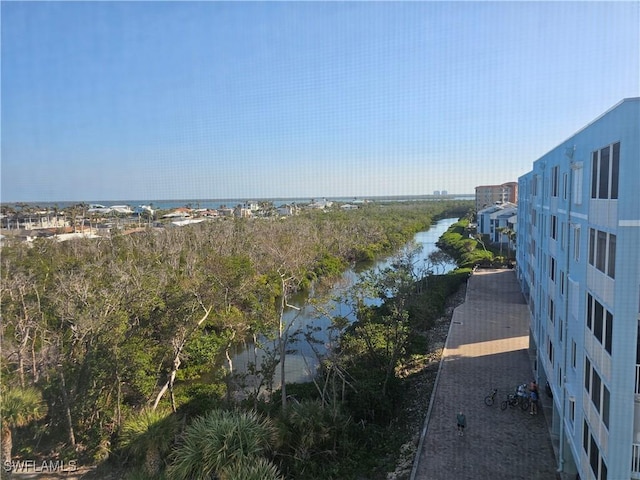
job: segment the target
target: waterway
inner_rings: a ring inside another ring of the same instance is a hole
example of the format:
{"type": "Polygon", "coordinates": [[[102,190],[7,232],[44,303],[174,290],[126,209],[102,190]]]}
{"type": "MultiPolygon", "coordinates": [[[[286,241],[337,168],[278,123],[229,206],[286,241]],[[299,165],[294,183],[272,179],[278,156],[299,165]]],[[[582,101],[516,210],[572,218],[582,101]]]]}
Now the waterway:
{"type": "MultiPolygon", "coordinates": [[[[292,342],[288,349],[291,353],[287,354],[285,362],[285,373],[287,383],[307,382],[313,377],[318,364],[317,353],[323,354],[330,346],[330,337],[327,329],[331,323],[331,318],[341,316],[352,319],[354,318],[348,305],[334,300],[343,294],[360,280],[364,274],[370,271],[383,270],[391,266],[393,255],[379,260],[362,270],[350,269],[345,272],[322,297],[321,302],[310,301],[309,296],[299,296],[292,298],[290,302],[294,307],[286,310],[284,318],[289,332],[306,331],[310,328],[315,328],[314,338],[319,341],[312,346],[300,334],[297,340],[292,342]]],[[[435,244],[438,239],[453,223],[457,222],[458,218],[449,218],[438,221],[427,231],[417,232],[412,242],[420,248],[414,260],[414,267],[417,272],[424,271],[428,264],[428,256],[439,248],[435,244]]],[[[249,346],[234,354],[232,358],[235,373],[247,373],[251,364],[259,365],[264,357],[264,351],[253,346],[249,346]]],[[[455,263],[440,266],[440,273],[445,273],[455,268],[455,263]]],[[[279,369],[278,368],[274,385],[280,385],[279,369]]],[[[270,348],[274,347],[270,342],[266,341],[270,348]]]]}

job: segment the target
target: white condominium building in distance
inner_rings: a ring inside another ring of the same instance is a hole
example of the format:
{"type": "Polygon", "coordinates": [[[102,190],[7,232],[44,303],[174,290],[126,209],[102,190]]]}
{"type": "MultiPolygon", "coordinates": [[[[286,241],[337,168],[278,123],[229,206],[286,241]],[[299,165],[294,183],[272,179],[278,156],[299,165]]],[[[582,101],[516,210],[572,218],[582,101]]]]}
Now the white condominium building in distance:
{"type": "Polygon", "coordinates": [[[548,382],[552,392],[552,440],[556,446],[560,471],[577,473],[582,480],[613,480],[640,479],[640,218],[640,97],[622,101],[554,149],[533,163],[533,170],[519,178],[517,250],[517,274],[530,309],[530,348],[535,360],[534,367],[540,386],[548,382]]]}

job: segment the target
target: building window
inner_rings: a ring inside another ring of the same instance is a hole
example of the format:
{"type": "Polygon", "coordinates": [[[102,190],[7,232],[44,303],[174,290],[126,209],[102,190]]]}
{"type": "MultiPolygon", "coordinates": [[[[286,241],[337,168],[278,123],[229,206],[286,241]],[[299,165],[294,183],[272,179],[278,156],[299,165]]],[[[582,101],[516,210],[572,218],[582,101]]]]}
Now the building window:
{"type": "Polygon", "coordinates": [[[603,305],[590,294],[587,294],[587,311],[586,326],[604,347],[609,354],[612,354],[612,346],[613,314],[606,309],[603,305]]]}
{"type": "Polygon", "coordinates": [[[573,428],[575,421],[575,400],[570,398],[569,401],[569,419],[572,426],[573,428]]]}
{"type": "Polygon", "coordinates": [[[576,163],[573,168],[574,168],[573,181],[573,189],[572,194],[573,198],[573,202],[576,206],[582,204],[583,174],[582,163],[576,163]]]}
{"type": "Polygon", "coordinates": [[[599,150],[592,152],[592,168],[591,191],[591,198],[596,199],[618,199],[619,165],[620,142],[603,147],[599,150]]]}
{"type": "Polygon", "coordinates": [[[573,369],[575,369],[577,364],[577,346],[574,340],[572,340],[571,345],[571,365],[573,369]]]}
{"type": "Polygon", "coordinates": [[[603,339],[604,307],[598,301],[595,301],[595,309],[593,323],[593,334],[601,344],[603,339]]]}
{"type": "Polygon", "coordinates": [[[590,396],[592,404],[600,415],[603,423],[609,429],[610,411],[610,391],[604,383],[601,377],[592,365],[586,356],[585,368],[585,388],[590,396]]]}
{"type": "Polygon", "coordinates": [[[616,235],[612,234],[609,234],[608,243],[608,248],[607,271],[607,275],[612,278],[615,278],[615,270],[616,248],[616,235]]]}
{"type": "Polygon", "coordinates": [[[551,172],[551,193],[552,197],[558,197],[559,195],[559,166],[553,166],[551,172]]]}
{"type": "Polygon", "coordinates": [[[563,297],[565,293],[565,281],[566,283],[565,273],[562,271],[560,271],[560,293],[563,297]]]}
{"type": "Polygon", "coordinates": [[[586,421],[587,420],[583,420],[583,449],[588,456],[589,452],[589,440],[590,434],[589,427],[586,421]]]}
{"type": "Polygon", "coordinates": [[[592,384],[591,399],[597,411],[600,412],[601,410],[601,400],[602,384],[601,379],[599,375],[594,368],[592,371],[592,384]]]}
{"type": "Polygon", "coordinates": [[[593,436],[590,434],[585,421],[585,426],[583,434],[583,446],[588,457],[591,468],[594,475],[597,480],[607,480],[607,466],[600,454],[598,446],[593,436]]]}
{"type": "Polygon", "coordinates": [[[578,262],[580,259],[580,238],[581,228],[577,225],[573,230],[573,256],[575,261],[578,262]]]}
{"type": "Polygon", "coordinates": [[[556,260],[554,257],[550,257],[550,276],[551,280],[555,283],[556,279],[556,260]]]}
{"type": "Polygon", "coordinates": [[[603,385],[602,408],[602,419],[605,426],[609,429],[609,419],[610,397],[610,393],[607,387],[603,385]]]}
{"type": "Polygon", "coordinates": [[[612,349],[612,337],[613,319],[613,315],[609,311],[605,310],[606,317],[605,318],[605,333],[604,346],[606,351],[611,355],[612,349]]]}
{"type": "Polygon", "coordinates": [[[589,455],[589,459],[591,468],[597,479],[598,476],[598,470],[599,450],[593,436],[590,436],[589,455]]]}
{"type": "Polygon", "coordinates": [[[584,382],[585,390],[588,392],[592,391],[591,390],[591,363],[588,357],[585,357],[585,373],[584,382]]]}
{"type": "Polygon", "coordinates": [[[616,243],[616,235],[590,228],[589,233],[589,264],[595,267],[612,278],[615,278],[616,243]]]}
{"type": "Polygon", "coordinates": [[[548,310],[549,315],[549,319],[550,319],[552,324],[555,324],[555,305],[554,300],[550,298],[549,301],[549,312],[548,310]]]}
{"type": "Polygon", "coordinates": [[[563,173],[563,199],[566,200],[567,200],[568,196],[568,175],[567,173],[563,173]]]}
{"type": "Polygon", "coordinates": [[[618,199],[619,170],[620,143],[618,142],[612,145],[612,155],[611,178],[611,199],[618,199]]]}
{"type": "Polygon", "coordinates": [[[606,250],[607,236],[606,232],[598,231],[597,232],[596,258],[596,268],[602,272],[605,272],[606,258],[607,251],[606,250]]]}
{"type": "Polygon", "coordinates": [[[555,240],[559,239],[558,238],[558,217],[554,215],[550,215],[550,229],[551,237],[555,240]]]}

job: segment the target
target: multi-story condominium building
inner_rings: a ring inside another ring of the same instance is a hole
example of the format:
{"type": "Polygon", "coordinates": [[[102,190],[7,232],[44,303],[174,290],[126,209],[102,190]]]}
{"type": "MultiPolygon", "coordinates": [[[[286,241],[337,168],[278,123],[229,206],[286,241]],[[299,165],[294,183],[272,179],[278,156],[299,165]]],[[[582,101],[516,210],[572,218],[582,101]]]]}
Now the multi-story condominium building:
{"type": "Polygon", "coordinates": [[[475,187],[475,201],[476,213],[483,209],[496,204],[502,204],[507,202],[517,204],[518,196],[518,182],[508,182],[500,185],[487,185],[475,187]]]}
{"type": "Polygon", "coordinates": [[[534,163],[533,170],[519,178],[517,250],[517,274],[530,309],[530,347],[539,384],[544,385],[548,381],[552,395],[551,431],[561,471],[579,474],[580,480],[607,480],[640,479],[640,240],[640,98],[625,99],[534,163]]]}

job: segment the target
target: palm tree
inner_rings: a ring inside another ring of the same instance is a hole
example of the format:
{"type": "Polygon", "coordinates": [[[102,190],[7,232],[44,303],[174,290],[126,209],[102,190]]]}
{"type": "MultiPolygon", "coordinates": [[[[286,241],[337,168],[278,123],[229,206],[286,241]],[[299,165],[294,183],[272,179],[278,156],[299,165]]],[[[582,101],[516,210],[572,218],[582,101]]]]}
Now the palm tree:
{"type": "Polygon", "coordinates": [[[269,466],[269,462],[263,457],[277,442],[277,430],[268,418],[263,418],[254,412],[240,412],[213,410],[205,415],[197,418],[186,428],[182,441],[174,453],[173,462],[167,472],[167,477],[172,480],[202,480],[215,478],[228,479],[245,478],[278,479],[276,466],[271,466],[267,469],[273,472],[273,476],[236,476],[259,463],[269,466]]]}
{"type": "Polygon", "coordinates": [[[500,227],[497,229],[500,234],[500,248],[502,248],[502,236],[506,236],[508,240],[507,249],[507,261],[510,257],[511,248],[515,240],[516,236],[516,232],[510,228],[506,226],[504,227],[500,227]]]}
{"type": "Polygon", "coordinates": [[[133,455],[138,458],[144,457],[144,473],[152,478],[157,478],[162,470],[163,457],[167,454],[174,440],[178,425],[175,415],[169,410],[155,410],[146,408],[130,417],[123,425],[121,439],[123,446],[133,455]]]}
{"type": "Polygon", "coordinates": [[[46,413],[46,406],[43,402],[40,392],[34,388],[30,387],[25,389],[19,388],[10,388],[1,393],[0,400],[0,416],[2,423],[2,437],[0,453],[1,457],[0,465],[4,465],[11,462],[13,442],[13,429],[26,426],[32,422],[40,419],[44,417],[46,413]]]}

